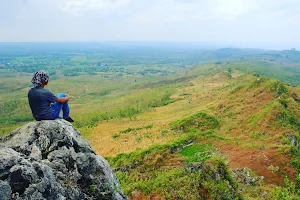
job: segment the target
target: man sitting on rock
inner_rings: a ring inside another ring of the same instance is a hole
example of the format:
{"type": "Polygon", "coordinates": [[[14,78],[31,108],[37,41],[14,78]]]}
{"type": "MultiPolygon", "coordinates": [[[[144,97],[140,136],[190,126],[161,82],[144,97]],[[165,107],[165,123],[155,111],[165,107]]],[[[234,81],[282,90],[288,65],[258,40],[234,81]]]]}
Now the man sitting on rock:
{"type": "Polygon", "coordinates": [[[58,118],[61,110],[63,111],[63,119],[70,122],[74,122],[74,120],[69,116],[70,110],[68,103],[69,97],[63,93],[61,93],[56,96],[50,91],[43,88],[48,84],[49,76],[47,72],[41,70],[36,72],[31,81],[34,86],[29,90],[28,95],[29,104],[32,112],[33,117],[38,121],[43,120],[54,120],[58,118]]]}

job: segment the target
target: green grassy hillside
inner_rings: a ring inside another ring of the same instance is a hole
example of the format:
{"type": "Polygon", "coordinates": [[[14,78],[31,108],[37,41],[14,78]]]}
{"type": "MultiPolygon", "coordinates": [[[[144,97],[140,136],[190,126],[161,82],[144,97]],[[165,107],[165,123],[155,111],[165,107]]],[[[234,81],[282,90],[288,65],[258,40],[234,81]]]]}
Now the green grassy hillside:
{"type": "Polygon", "coordinates": [[[148,132],[137,128],[130,132],[121,134],[118,138],[105,136],[115,133],[115,129],[110,133],[102,133],[108,130],[105,124],[99,125],[88,138],[90,138],[94,147],[100,152],[121,153],[115,157],[107,157],[115,169],[125,191],[132,199],[147,198],[155,196],[162,196],[168,199],[188,197],[190,199],[220,199],[210,184],[216,185],[223,184],[210,177],[211,184],[198,174],[190,174],[186,170],[190,166],[201,163],[209,163],[217,157],[221,157],[223,165],[228,167],[233,172],[237,169],[250,169],[254,182],[249,185],[238,179],[232,179],[232,188],[237,187],[244,188],[242,192],[231,198],[239,198],[239,195],[252,199],[258,199],[262,197],[272,199],[279,195],[282,199],[297,199],[299,190],[299,179],[297,175],[299,171],[298,145],[299,139],[299,104],[297,100],[299,90],[277,80],[249,75],[244,75],[234,72],[231,78],[222,72],[212,77],[184,86],[171,96],[175,98],[182,97],[173,103],[139,117],[133,122],[129,120],[114,124],[123,128],[125,124],[132,124],[152,123],[155,128],[151,128],[148,132]],[[198,192],[190,194],[190,192],[180,187],[180,183],[172,189],[167,186],[169,173],[176,173],[171,176],[179,176],[177,180],[186,179],[191,176],[193,181],[192,185],[196,187],[198,192]],[[171,141],[176,138],[181,138],[179,143],[168,143],[162,146],[157,144],[166,141],[171,141]],[[139,150],[126,154],[122,154],[123,151],[136,148],[150,148],[146,150],[139,150]],[[110,146],[117,145],[111,148],[103,144],[104,141],[109,141],[110,146]],[[159,115],[160,121],[155,123],[154,117],[159,115]],[[288,179],[284,182],[286,176],[294,183],[292,185],[288,179]],[[214,84],[214,88],[207,88],[210,84],[214,84]],[[156,186],[156,177],[160,185],[156,186]],[[295,138],[296,142],[292,142],[291,137],[295,138]],[[200,180],[193,176],[200,176],[200,180]],[[140,138],[137,140],[130,140],[134,138],[140,138]],[[199,185],[199,181],[205,185],[199,185]],[[275,187],[284,186],[281,189],[275,187]]]}
{"type": "Polygon", "coordinates": [[[68,53],[61,49],[54,53],[36,48],[32,53],[16,54],[0,49],[4,53],[0,60],[0,137],[33,120],[27,101],[27,93],[30,87],[30,79],[37,65],[50,72],[50,82],[46,88],[56,93],[64,92],[70,95],[71,116],[75,119],[74,125],[91,144],[97,153],[106,157],[118,176],[123,190],[131,199],[299,199],[300,177],[300,124],[299,51],[271,51],[240,49],[203,50],[191,49],[171,50],[140,49],[114,50],[105,54],[107,49],[100,48],[90,52],[85,49],[84,53],[68,49],[68,53]]]}

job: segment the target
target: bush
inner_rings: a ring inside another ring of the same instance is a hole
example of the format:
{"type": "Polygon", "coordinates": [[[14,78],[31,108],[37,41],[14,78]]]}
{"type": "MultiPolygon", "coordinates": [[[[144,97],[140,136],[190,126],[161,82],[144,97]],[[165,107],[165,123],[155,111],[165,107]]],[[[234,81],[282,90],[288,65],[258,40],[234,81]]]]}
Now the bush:
{"type": "Polygon", "coordinates": [[[299,124],[298,120],[291,112],[287,110],[284,110],[280,112],[277,116],[278,117],[276,117],[279,122],[279,125],[283,127],[291,127],[297,130],[299,130],[299,124]]]}
{"type": "Polygon", "coordinates": [[[283,187],[277,187],[273,192],[268,195],[267,199],[271,200],[275,199],[280,200],[295,200],[299,199],[299,190],[296,189],[295,185],[292,184],[290,180],[286,177],[284,180],[285,182],[285,186],[283,187]]]}
{"type": "Polygon", "coordinates": [[[171,128],[176,129],[187,131],[188,131],[192,128],[197,128],[201,130],[202,131],[218,128],[220,125],[220,120],[203,112],[199,112],[199,113],[193,115],[182,119],[177,120],[171,123],[171,128]]]}
{"type": "Polygon", "coordinates": [[[151,192],[155,191],[159,193],[167,199],[242,199],[237,190],[236,185],[230,177],[227,167],[222,160],[215,158],[220,161],[218,163],[210,162],[199,165],[200,169],[198,170],[192,170],[192,168],[181,169],[179,168],[169,169],[165,170],[149,171],[142,173],[137,170],[133,170],[129,173],[118,171],[116,174],[121,184],[122,189],[126,195],[130,195],[134,191],[140,191],[148,196],[151,192]]]}

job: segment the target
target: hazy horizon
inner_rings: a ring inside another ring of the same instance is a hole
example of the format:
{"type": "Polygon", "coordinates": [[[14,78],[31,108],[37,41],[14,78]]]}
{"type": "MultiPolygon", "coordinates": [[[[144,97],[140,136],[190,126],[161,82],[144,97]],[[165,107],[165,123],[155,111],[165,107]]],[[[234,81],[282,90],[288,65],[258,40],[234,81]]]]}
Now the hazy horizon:
{"type": "Polygon", "coordinates": [[[274,49],[278,50],[295,48],[300,49],[300,27],[296,25],[300,19],[300,2],[296,0],[267,0],[263,1],[257,0],[203,0],[199,1],[193,0],[155,0],[151,1],[141,0],[45,0],[3,0],[0,4],[0,24],[2,28],[0,35],[0,42],[146,42],[193,43],[224,47],[274,49]]]}
{"type": "Polygon", "coordinates": [[[120,45],[124,47],[134,48],[143,47],[148,48],[146,47],[163,48],[176,48],[174,49],[183,48],[190,49],[207,50],[232,49],[249,49],[258,50],[273,51],[271,50],[277,51],[281,51],[295,49],[298,51],[300,50],[294,47],[296,46],[287,46],[287,48],[273,48],[269,46],[261,47],[256,46],[252,46],[232,45],[220,42],[218,43],[193,42],[171,41],[24,41],[26,42],[20,41],[14,41],[4,42],[0,41],[0,47],[4,48],[5,45],[25,46],[27,47],[31,45],[36,45],[36,47],[46,45],[52,45],[52,46],[56,44],[64,46],[71,45],[76,48],[76,45],[83,46],[87,48],[92,48],[101,46],[106,45],[110,47],[116,46],[120,47],[120,45]]]}

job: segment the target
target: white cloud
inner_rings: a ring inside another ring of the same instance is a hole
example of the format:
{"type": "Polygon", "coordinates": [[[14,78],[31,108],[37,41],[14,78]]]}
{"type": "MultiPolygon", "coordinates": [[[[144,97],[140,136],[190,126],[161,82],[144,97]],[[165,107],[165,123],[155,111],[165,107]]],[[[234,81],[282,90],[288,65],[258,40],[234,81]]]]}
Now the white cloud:
{"type": "Polygon", "coordinates": [[[262,42],[275,43],[300,43],[300,28],[298,24],[300,20],[300,0],[0,0],[0,25],[2,29],[0,36],[1,41],[43,41],[82,40],[154,40],[159,41],[163,40],[186,41],[223,41],[231,43],[239,42],[258,43],[262,42]]]}
{"type": "Polygon", "coordinates": [[[126,13],[124,20],[130,20],[134,19],[138,22],[150,24],[154,23],[169,22],[185,22],[204,20],[212,20],[231,21],[238,20],[242,17],[249,15],[255,15],[259,14],[265,16],[275,15],[279,13],[287,15],[292,15],[299,14],[300,5],[300,1],[296,0],[234,0],[150,0],[152,1],[146,0],[66,0],[64,7],[64,10],[76,16],[92,18],[102,16],[109,17],[118,14],[126,13]]]}
{"type": "Polygon", "coordinates": [[[67,0],[65,6],[65,10],[75,15],[82,15],[87,13],[88,12],[93,12],[94,15],[96,11],[99,14],[108,14],[112,12],[116,8],[124,6],[131,2],[131,0],[67,0]]]}

